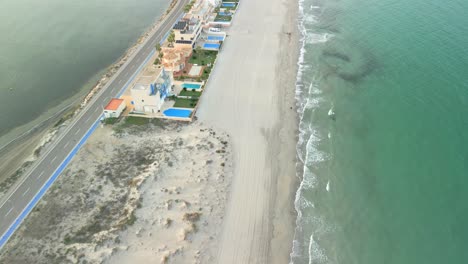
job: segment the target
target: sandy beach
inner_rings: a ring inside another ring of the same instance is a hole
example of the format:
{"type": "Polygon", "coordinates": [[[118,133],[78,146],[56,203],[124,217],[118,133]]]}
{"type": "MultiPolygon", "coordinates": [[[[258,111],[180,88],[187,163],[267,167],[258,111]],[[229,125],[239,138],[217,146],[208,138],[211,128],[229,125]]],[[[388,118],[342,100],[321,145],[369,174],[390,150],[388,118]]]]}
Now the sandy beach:
{"type": "Polygon", "coordinates": [[[228,202],[221,242],[216,263],[288,263],[292,244],[295,215],[293,204],[296,181],[296,137],[297,121],[295,105],[295,81],[298,46],[298,35],[296,25],[297,2],[293,1],[242,1],[219,56],[218,61],[201,102],[201,108],[197,114],[201,122],[227,131],[231,135],[234,160],[234,173],[231,196],[228,202]]]}

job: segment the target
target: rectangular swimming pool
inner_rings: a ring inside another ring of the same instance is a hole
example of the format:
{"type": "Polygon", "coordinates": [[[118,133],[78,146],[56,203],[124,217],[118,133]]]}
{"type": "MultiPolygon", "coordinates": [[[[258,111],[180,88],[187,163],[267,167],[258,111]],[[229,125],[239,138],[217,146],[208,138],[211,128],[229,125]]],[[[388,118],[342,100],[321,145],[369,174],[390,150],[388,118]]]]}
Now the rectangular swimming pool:
{"type": "Polygon", "coordinates": [[[163,111],[163,114],[168,117],[174,117],[187,118],[191,116],[192,110],[184,109],[172,108],[166,109],[168,110],[163,111]]]}
{"type": "Polygon", "coordinates": [[[185,83],[183,83],[182,86],[182,88],[193,89],[199,89],[201,88],[201,84],[185,83]]]}
{"type": "Polygon", "coordinates": [[[232,13],[228,12],[219,12],[218,14],[222,16],[232,16],[232,13]]]}
{"type": "Polygon", "coordinates": [[[206,43],[202,46],[205,48],[210,49],[219,49],[220,45],[221,44],[211,43],[206,43]]]}
{"type": "Polygon", "coordinates": [[[207,39],[209,40],[213,40],[224,41],[224,36],[208,36],[207,39]]]}
{"type": "Polygon", "coordinates": [[[224,3],[223,2],[222,7],[234,7],[237,5],[234,3],[224,3]]]}

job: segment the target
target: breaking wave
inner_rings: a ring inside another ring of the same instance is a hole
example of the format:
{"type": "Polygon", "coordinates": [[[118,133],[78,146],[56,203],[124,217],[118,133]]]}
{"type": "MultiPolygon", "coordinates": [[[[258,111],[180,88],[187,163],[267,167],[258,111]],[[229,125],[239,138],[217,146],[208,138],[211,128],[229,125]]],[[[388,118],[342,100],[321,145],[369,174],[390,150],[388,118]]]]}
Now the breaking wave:
{"type": "MultiPolygon", "coordinates": [[[[311,169],[314,166],[330,159],[330,155],[318,149],[319,143],[323,140],[328,140],[327,135],[322,136],[317,128],[311,124],[309,118],[310,114],[326,102],[322,96],[322,92],[317,85],[317,81],[314,77],[309,81],[305,80],[305,73],[309,79],[312,65],[307,63],[305,58],[308,50],[306,45],[311,45],[324,43],[330,40],[334,35],[327,33],[321,34],[309,31],[305,26],[316,22],[316,16],[304,11],[304,0],[299,0],[299,30],[301,33],[300,44],[300,53],[298,61],[298,69],[296,83],[296,99],[300,118],[299,131],[299,137],[297,147],[297,153],[299,162],[298,167],[302,167],[302,175],[300,184],[296,192],[295,201],[295,209],[297,213],[295,235],[290,256],[290,264],[315,263],[328,263],[328,258],[316,239],[314,239],[314,235],[319,235],[323,232],[328,232],[330,228],[320,216],[310,216],[305,214],[305,210],[309,211],[315,207],[314,202],[307,198],[303,193],[317,187],[317,177],[311,169]],[[312,226],[314,231],[303,230],[305,226],[312,226]]],[[[311,10],[316,10],[320,8],[319,6],[309,5],[311,10]]]]}

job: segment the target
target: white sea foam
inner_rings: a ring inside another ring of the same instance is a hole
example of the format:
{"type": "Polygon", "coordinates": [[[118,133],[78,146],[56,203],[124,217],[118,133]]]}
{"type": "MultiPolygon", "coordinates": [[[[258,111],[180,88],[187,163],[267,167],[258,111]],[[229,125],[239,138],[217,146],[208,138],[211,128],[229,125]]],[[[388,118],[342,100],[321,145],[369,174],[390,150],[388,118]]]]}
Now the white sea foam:
{"type": "Polygon", "coordinates": [[[317,20],[316,16],[312,15],[307,15],[306,17],[305,15],[303,22],[307,24],[313,24],[317,22],[317,20]]]}
{"type": "Polygon", "coordinates": [[[329,155],[324,152],[317,149],[318,144],[321,140],[318,130],[314,129],[313,129],[306,146],[306,154],[305,165],[312,166],[310,165],[315,165],[316,163],[321,162],[328,160],[329,155]]]}
{"type": "Polygon", "coordinates": [[[309,264],[326,263],[327,263],[328,259],[328,258],[321,248],[319,244],[315,241],[312,234],[310,237],[308,252],[309,254],[309,264]]]}
{"type": "Polygon", "coordinates": [[[334,109],[333,111],[333,107],[331,108],[330,108],[328,112],[328,116],[334,116],[335,114],[334,109]]]}
{"type": "Polygon", "coordinates": [[[332,38],[333,38],[333,34],[325,33],[308,33],[306,39],[306,44],[311,44],[324,43],[328,41],[332,38]]]}
{"type": "MultiPolygon", "coordinates": [[[[310,222],[315,227],[323,230],[326,225],[320,217],[316,216],[312,217],[303,215],[305,208],[309,210],[314,208],[314,203],[301,194],[306,190],[315,188],[317,184],[317,177],[309,168],[320,162],[326,161],[329,158],[327,154],[318,150],[318,145],[322,138],[318,130],[307,122],[303,122],[306,113],[319,107],[324,100],[320,95],[322,92],[317,85],[317,80],[313,78],[311,83],[303,83],[303,74],[310,69],[311,65],[305,64],[306,44],[324,43],[334,36],[330,34],[320,34],[309,32],[305,26],[316,22],[316,17],[311,14],[304,15],[304,0],[299,0],[299,30],[301,33],[301,37],[300,41],[301,45],[300,52],[297,64],[298,68],[296,83],[296,96],[298,113],[301,121],[299,127],[299,138],[297,146],[297,154],[300,161],[303,166],[302,179],[298,189],[297,189],[294,203],[297,214],[295,235],[290,256],[290,263],[293,264],[295,258],[307,258],[310,263],[323,263],[327,261],[327,257],[314,240],[312,234],[309,243],[308,252],[306,247],[308,240],[304,241],[297,237],[302,231],[305,222],[310,222]],[[300,241],[302,241],[306,244],[302,246],[300,241]]],[[[320,7],[311,5],[311,9],[315,9],[320,7]]]]}
{"type": "Polygon", "coordinates": [[[317,107],[321,104],[319,103],[323,102],[323,98],[317,97],[313,97],[315,98],[308,98],[306,102],[305,108],[312,109],[318,108],[317,107]]]}
{"type": "Polygon", "coordinates": [[[312,81],[309,86],[309,90],[308,91],[310,95],[318,95],[322,94],[322,92],[318,87],[317,82],[319,81],[314,77],[316,76],[314,76],[312,81]]]}

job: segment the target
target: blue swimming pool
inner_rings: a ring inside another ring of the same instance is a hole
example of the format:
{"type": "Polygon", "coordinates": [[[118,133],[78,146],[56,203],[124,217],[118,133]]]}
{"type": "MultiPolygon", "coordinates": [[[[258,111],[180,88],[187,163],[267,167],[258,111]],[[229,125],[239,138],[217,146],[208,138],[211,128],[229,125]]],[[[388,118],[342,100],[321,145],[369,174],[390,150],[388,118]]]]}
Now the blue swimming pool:
{"type": "Polygon", "coordinates": [[[174,117],[187,118],[191,116],[192,110],[184,109],[170,108],[164,111],[163,112],[164,115],[170,117],[174,117]]]}
{"type": "Polygon", "coordinates": [[[228,12],[219,12],[218,14],[222,16],[232,16],[232,13],[228,12]]]}
{"type": "Polygon", "coordinates": [[[202,46],[205,48],[210,49],[219,49],[220,45],[221,44],[211,43],[206,43],[202,46]]]}
{"type": "Polygon", "coordinates": [[[208,36],[207,39],[210,40],[215,40],[222,41],[224,40],[224,36],[208,36]]]}
{"type": "Polygon", "coordinates": [[[182,88],[193,89],[199,89],[201,88],[201,84],[185,83],[183,83],[182,86],[182,88]]]}
{"type": "Polygon", "coordinates": [[[222,7],[234,7],[237,5],[234,3],[224,3],[223,2],[222,7]]]}

